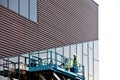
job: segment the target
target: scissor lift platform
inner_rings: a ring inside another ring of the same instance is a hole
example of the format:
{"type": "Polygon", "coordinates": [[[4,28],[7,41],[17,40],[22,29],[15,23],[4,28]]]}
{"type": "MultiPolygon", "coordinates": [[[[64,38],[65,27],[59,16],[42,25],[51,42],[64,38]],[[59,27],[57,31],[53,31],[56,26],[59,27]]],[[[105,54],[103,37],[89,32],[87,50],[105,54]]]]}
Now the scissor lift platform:
{"type": "Polygon", "coordinates": [[[32,66],[29,66],[29,71],[31,72],[35,72],[48,71],[52,71],[56,73],[57,74],[64,76],[66,78],[70,78],[72,80],[85,80],[84,73],[84,66],[79,64],[77,68],[78,69],[78,73],[71,72],[70,70],[66,70],[65,68],[60,66],[60,64],[66,64],[64,63],[66,58],[66,57],[58,53],[55,53],[51,51],[47,52],[42,54],[46,54],[50,56],[48,57],[43,59],[40,57],[34,56],[31,54],[29,54],[29,65],[30,65],[32,66]],[[56,57],[53,57],[54,56],[56,57]],[[60,59],[62,60],[59,60],[60,59]],[[32,65],[31,64],[32,62],[32,65]]]}
{"type": "MultiPolygon", "coordinates": [[[[7,67],[8,69],[6,69],[6,68],[0,71],[0,75],[6,77],[10,77],[11,73],[12,74],[12,78],[18,79],[21,80],[69,80],[67,79],[72,80],[85,80],[84,73],[84,66],[80,64],[77,67],[78,72],[76,73],[77,72],[72,72],[70,69],[68,70],[65,69],[64,65],[61,66],[61,64],[65,64],[65,61],[66,57],[58,53],[50,51],[46,51],[48,52],[43,52],[38,55],[36,55],[32,53],[33,54],[28,54],[27,58],[25,55],[25,57],[21,56],[18,57],[20,60],[21,58],[19,58],[19,57],[24,57],[22,59],[24,59],[24,63],[25,67],[27,67],[27,69],[25,68],[24,70],[19,67],[18,68],[18,69],[15,68],[13,72],[11,72],[8,67],[9,67],[8,64],[11,64],[16,66],[16,63],[18,67],[21,63],[22,62],[15,63],[11,61],[4,59],[3,60],[3,67],[7,67]],[[42,55],[44,54],[44,58],[42,55]],[[45,56],[46,53],[47,56],[45,56]],[[24,77],[24,78],[21,77],[25,76],[24,77]]],[[[72,68],[72,66],[69,67],[72,68]]]]}

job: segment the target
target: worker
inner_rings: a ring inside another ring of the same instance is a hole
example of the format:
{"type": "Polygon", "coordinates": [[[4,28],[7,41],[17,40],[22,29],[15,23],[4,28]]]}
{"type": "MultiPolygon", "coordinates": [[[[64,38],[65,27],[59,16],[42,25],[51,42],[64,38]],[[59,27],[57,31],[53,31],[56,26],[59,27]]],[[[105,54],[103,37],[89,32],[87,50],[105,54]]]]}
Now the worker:
{"type": "Polygon", "coordinates": [[[74,57],[73,62],[73,72],[76,73],[78,72],[78,59],[76,54],[74,54],[73,57],[74,57]]]}
{"type": "Polygon", "coordinates": [[[70,63],[68,59],[68,58],[65,59],[64,68],[67,70],[71,69],[70,68],[70,63]]]}
{"type": "Polygon", "coordinates": [[[62,65],[62,68],[66,69],[64,70],[69,70],[70,68],[70,63],[67,57],[64,62],[60,65],[58,66],[61,67],[62,65]]]}

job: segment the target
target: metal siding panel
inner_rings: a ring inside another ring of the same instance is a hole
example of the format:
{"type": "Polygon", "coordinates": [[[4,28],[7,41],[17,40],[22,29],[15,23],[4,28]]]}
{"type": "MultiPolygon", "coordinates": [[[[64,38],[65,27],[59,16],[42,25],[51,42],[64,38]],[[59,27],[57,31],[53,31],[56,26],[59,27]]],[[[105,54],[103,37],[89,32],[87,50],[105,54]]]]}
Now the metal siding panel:
{"type": "Polygon", "coordinates": [[[74,44],[83,42],[87,41],[96,40],[98,39],[98,8],[96,4],[92,1],[88,0],[68,0],[70,1],[62,0],[51,0],[53,1],[47,0],[38,0],[38,23],[33,22],[18,14],[13,12],[8,9],[4,8],[5,7],[0,6],[0,57],[11,56],[27,53],[31,51],[37,50],[41,50],[53,48],[62,46],[74,44]]]}

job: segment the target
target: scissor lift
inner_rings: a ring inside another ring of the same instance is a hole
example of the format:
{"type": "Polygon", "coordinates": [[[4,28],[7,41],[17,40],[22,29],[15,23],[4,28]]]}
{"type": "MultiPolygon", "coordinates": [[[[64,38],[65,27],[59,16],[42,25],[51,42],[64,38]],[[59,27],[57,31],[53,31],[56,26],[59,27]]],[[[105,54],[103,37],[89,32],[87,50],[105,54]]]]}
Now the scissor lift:
{"type": "MultiPolygon", "coordinates": [[[[15,78],[19,80],[85,80],[84,73],[84,66],[80,64],[79,64],[77,68],[78,72],[76,73],[72,72],[70,69],[68,70],[65,69],[64,65],[61,66],[61,64],[65,64],[65,61],[66,57],[56,52],[51,51],[48,51],[40,53],[37,55],[33,53],[28,54],[28,56],[22,56],[18,56],[18,60],[17,64],[16,62],[5,59],[3,59],[3,64],[1,66],[4,68],[2,69],[4,70],[0,71],[0,75],[4,76],[5,77],[15,78]],[[21,64],[25,66],[24,67],[22,70],[20,67],[21,64]],[[13,66],[13,70],[12,68],[11,70],[9,65],[12,65],[13,66]],[[22,62],[20,61],[21,57],[22,57],[23,61],[22,62]]],[[[70,59],[70,63],[72,60],[73,59],[70,59]]],[[[69,67],[72,68],[72,66],[69,67]]]]}
{"type": "Polygon", "coordinates": [[[84,66],[79,64],[77,68],[78,69],[78,73],[71,72],[70,70],[67,70],[63,67],[65,66],[59,66],[62,64],[66,64],[64,63],[66,58],[66,57],[58,53],[52,52],[53,51],[49,51],[47,52],[41,53],[38,58],[38,56],[34,56],[31,54],[29,54],[29,66],[30,64],[29,68],[29,72],[38,73],[45,74],[42,72],[46,72],[46,74],[50,72],[51,73],[59,80],[61,80],[61,78],[64,78],[66,80],[66,79],[77,80],[85,80],[84,73],[84,66]],[[47,54],[46,58],[42,58],[41,54],[42,55],[43,54],[47,54]]]}

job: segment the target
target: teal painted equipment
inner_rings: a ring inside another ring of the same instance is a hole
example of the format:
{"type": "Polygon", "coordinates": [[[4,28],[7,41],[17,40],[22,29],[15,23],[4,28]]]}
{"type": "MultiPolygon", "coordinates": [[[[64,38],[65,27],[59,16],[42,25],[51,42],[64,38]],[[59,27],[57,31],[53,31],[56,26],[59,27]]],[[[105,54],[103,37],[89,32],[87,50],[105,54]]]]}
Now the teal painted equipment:
{"type": "MultiPolygon", "coordinates": [[[[68,77],[72,77],[73,80],[75,79],[76,80],[85,80],[84,73],[84,66],[80,64],[77,66],[77,68],[78,72],[76,73],[69,71],[71,70],[66,70],[64,66],[66,65],[61,66],[61,64],[65,64],[65,61],[66,57],[56,52],[51,51],[47,51],[45,52],[38,54],[40,55],[29,54],[29,59],[28,57],[29,61],[29,72],[33,72],[48,71],[53,71],[57,73],[68,77]]],[[[72,68],[72,66],[69,67],[72,68]]]]}

